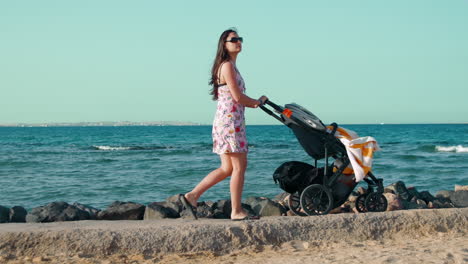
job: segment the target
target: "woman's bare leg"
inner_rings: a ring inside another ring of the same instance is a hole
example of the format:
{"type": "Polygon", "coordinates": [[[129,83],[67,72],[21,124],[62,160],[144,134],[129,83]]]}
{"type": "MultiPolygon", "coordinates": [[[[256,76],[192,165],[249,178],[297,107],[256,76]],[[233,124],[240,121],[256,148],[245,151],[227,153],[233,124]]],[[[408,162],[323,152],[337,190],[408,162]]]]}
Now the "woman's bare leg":
{"type": "Polygon", "coordinates": [[[231,212],[231,219],[237,219],[244,218],[248,214],[242,209],[241,204],[242,194],[244,183],[245,173],[247,166],[247,153],[232,153],[227,155],[229,155],[231,159],[232,168],[232,172],[230,184],[231,198],[232,211],[231,212]]]}
{"type": "Polygon", "coordinates": [[[192,191],[185,194],[186,199],[195,207],[199,198],[204,192],[216,184],[232,174],[233,168],[230,157],[226,154],[221,154],[220,156],[221,162],[221,166],[217,169],[209,173],[192,191]]]}

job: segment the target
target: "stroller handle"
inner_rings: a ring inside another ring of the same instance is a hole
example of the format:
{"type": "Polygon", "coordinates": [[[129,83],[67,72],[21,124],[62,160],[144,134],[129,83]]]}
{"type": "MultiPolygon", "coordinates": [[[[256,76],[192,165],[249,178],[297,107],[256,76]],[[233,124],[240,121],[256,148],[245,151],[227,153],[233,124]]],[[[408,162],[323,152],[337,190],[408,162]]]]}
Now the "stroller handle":
{"type": "Polygon", "coordinates": [[[272,107],[277,113],[281,114],[284,110],[284,108],[274,103],[269,100],[266,100],[265,103],[259,106],[263,111],[272,116],[276,119],[282,123],[284,123],[284,120],[274,113],[269,109],[264,106],[267,105],[268,105],[272,107]]]}

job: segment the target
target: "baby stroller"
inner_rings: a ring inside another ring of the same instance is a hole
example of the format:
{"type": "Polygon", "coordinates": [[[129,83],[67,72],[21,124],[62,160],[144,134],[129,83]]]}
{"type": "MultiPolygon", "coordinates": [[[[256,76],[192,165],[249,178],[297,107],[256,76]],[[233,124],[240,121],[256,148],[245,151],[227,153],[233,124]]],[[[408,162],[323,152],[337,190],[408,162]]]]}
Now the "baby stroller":
{"type": "MultiPolygon", "coordinates": [[[[290,128],[307,154],[315,160],[315,166],[303,162],[293,161],[282,164],[275,172],[273,177],[283,190],[289,193],[289,208],[297,215],[324,215],[334,208],[341,206],[347,199],[357,184],[353,174],[347,174],[343,173],[350,163],[345,146],[335,136],[338,127],[337,123],[332,123],[328,129],[319,118],[304,108],[294,103],[282,107],[268,100],[261,108],[265,112],[290,128]],[[325,158],[325,166],[317,169],[317,161],[325,158]],[[270,110],[266,106],[272,107],[276,113],[270,110]],[[328,162],[331,157],[333,162],[328,162]]],[[[358,196],[355,203],[357,210],[361,212],[374,212],[385,211],[387,207],[387,201],[383,193],[383,180],[377,178],[369,171],[364,179],[368,185],[367,192],[358,196]]]]}

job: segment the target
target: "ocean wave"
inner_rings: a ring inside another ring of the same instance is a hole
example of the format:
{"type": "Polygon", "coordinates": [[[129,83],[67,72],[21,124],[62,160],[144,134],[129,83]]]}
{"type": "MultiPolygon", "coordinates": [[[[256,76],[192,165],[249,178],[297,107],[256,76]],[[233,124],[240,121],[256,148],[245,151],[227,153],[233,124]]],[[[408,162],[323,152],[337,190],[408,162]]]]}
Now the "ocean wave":
{"type": "Polygon", "coordinates": [[[175,147],[169,146],[115,146],[99,145],[95,145],[91,147],[91,148],[95,150],[112,151],[132,150],[153,150],[168,149],[172,149],[175,147]]]}
{"type": "Polygon", "coordinates": [[[468,147],[465,147],[461,145],[456,145],[458,146],[436,146],[435,149],[440,152],[449,152],[464,153],[468,153],[468,147]]]}
{"type": "Polygon", "coordinates": [[[420,146],[416,149],[420,151],[432,153],[437,152],[436,146],[434,145],[424,145],[420,146]]]}
{"type": "Polygon", "coordinates": [[[127,147],[111,146],[91,146],[96,150],[107,150],[105,151],[114,150],[130,150],[131,148],[132,147],[127,147]]]}

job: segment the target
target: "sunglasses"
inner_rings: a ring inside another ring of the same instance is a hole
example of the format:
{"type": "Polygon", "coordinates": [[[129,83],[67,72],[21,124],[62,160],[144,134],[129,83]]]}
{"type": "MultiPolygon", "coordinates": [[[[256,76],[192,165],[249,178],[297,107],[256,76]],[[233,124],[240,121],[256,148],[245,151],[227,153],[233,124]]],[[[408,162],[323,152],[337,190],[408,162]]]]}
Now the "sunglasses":
{"type": "Polygon", "coordinates": [[[227,40],[224,42],[229,42],[236,43],[240,41],[241,43],[243,42],[243,38],[241,37],[234,37],[229,40],[227,40]]]}

